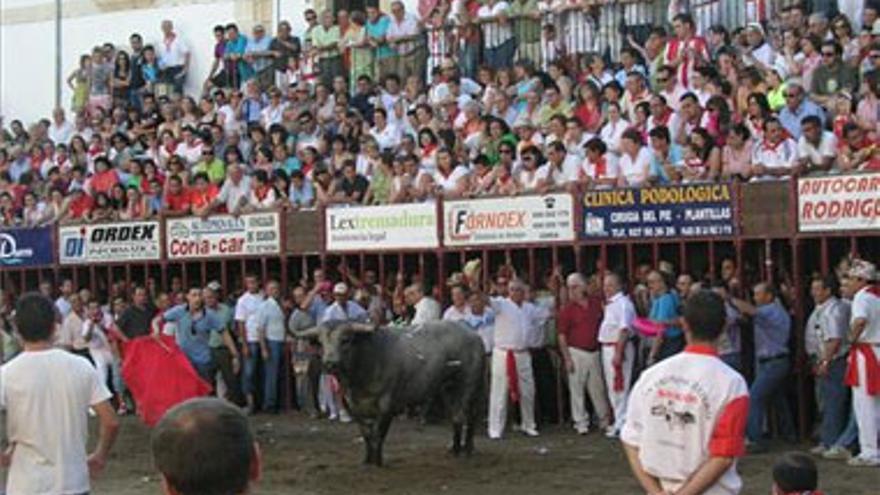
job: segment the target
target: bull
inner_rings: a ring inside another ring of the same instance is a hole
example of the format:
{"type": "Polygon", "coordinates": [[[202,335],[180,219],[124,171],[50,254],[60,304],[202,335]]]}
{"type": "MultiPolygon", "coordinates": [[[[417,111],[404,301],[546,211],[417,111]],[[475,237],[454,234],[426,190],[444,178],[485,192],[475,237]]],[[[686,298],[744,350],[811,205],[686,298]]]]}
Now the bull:
{"type": "Polygon", "coordinates": [[[322,347],[322,361],[325,371],[336,376],[342,386],[349,410],[359,425],[366,449],[364,463],[379,466],[383,464],[383,445],[393,417],[411,406],[425,406],[438,396],[442,398],[453,425],[453,439],[451,451],[455,456],[473,453],[473,439],[484,390],[485,358],[483,344],[479,335],[458,323],[439,321],[400,331],[359,323],[339,321],[326,323],[297,333],[297,337],[318,340],[322,347]]]}

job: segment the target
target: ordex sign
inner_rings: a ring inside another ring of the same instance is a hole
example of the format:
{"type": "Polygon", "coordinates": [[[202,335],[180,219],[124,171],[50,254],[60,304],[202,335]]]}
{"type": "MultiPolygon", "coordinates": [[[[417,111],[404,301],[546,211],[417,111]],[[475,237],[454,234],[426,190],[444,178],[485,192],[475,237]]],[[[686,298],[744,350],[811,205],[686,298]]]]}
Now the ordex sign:
{"type": "Polygon", "coordinates": [[[190,217],[166,220],[166,236],[167,258],[172,259],[243,256],[254,256],[280,253],[281,243],[279,214],[273,212],[243,215],[236,217],[229,215],[214,216],[204,219],[197,217],[190,217]]]}
{"type": "Polygon", "coordinates": [[[523,196],[512,198],[500,198],[458,201],[449,201],[444,203],[444,245],[449,246],[477,246],[481,245],[539,243],[572,241],[574,237],[573,212],[573,198],[567,194],[552,194],[543,196],[523,196]]]}
{"type": "Polygon", "coordinates": [[[160,231],[159,222],[153,221],[116,223],[59,227],[59,261],[63,264],[133,261],[152,261],[160,259],[160,231]]]}

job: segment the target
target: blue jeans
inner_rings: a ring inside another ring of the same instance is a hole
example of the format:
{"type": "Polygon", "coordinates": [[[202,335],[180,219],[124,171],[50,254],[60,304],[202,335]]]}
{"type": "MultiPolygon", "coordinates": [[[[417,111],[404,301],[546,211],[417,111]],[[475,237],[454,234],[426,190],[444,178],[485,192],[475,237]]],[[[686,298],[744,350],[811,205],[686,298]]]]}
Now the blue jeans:
{"type": "Polygon", "coordinates": [[[243,372],[242,389],[243,393],[247,396],[252,396],[256,389],[256,372],[260,356],[260,347],[258,343],[252,342],[247,343],[248,351],[248,357],[245,359],[243,372]]]}
{"type": "Polygon", "coordinates": [[[772,403],[781,417],[780,425],[780,433],[785,437],[794,435],[794,426],[784,387],[787,378],[790,372],[790,358],[786,356],[780,358],[757,363],[755,379],[750,388],[750,396],[749,413],[747,423],[747,437],[750,442],[758,443],[762,440],[765,415],[767,405],[772,403]]]}
{"type": "Polygon", "coordinates": [[[475,78],[479,61],[479,45],[474,43],[468,43],[459,51],[459,57],[461,72],[463,76],[470,78],[475,78]]]}
{"type": "Polygon", "coordinates": [[[486,48],[485,51],[487,65],[494,70],[498,70],[504,68],[510,68],[513,63],[513,59],[516,48],[516,42],[515,38],[511,38],[495,48],[486,48]]]}
{"type": "Polygon", "coordinates": [[[820,401],[822,418],[820,429],[820,444],[827,447],[833,445],[845,426],[849,409],[849,389],[843,384],[847,363],[843,358],[834,360],[830,363],[827,375],[816,379],[816,389],[820,401]]]}
{"type": "Polygon", "coordinates": [[[284,348],[284,342],[267,340],[267,345],[269,353],[269,357],[264,363],[264,382],[263,411],[270,411],[276,409],[278,405],[278,385],[279,375],[284,348]]]}

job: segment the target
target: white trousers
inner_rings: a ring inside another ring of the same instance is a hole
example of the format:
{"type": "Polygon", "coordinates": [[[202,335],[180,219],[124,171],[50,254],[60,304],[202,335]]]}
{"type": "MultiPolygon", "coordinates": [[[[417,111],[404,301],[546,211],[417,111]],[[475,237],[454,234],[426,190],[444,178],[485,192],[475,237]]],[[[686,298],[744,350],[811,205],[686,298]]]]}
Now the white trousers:
{"type": "Polygon", "coordinates": [[[573,347],[569,347],[570,354],[574,369],[568,376],[568,384],[570,396],[572,419],[576,427],[588,427],[590,422],[585,407],[585,388],[588,392],[601,428],[609,424],[609,411],[603,375],[603,366],[600,350],[590,352],[573,347]]]}
{"type": "MultiPolygon", "coordinates": [[[[860,456],[864,458],[880,459],[880,451],[878,451],[878,421],[880,421],[880,396],[872,396],[867,394],[867,376],[865,356],[861,353],[857,353],[857,362],[859,386],[852,388],[853,409],[859,432],[860,456]]],[[[880,356],[880,345],[873,346],[875,355],[880,356]]]]}
{"type": "Polygon", "coordinates": [[[619,432],[624,426],[632,373],[634,354],[634,348],[632,342],[630,341],[625,344],[622,366],[623,380],[623,388],[619,391],[614,391],[614,380],[615,374],[613,362],[615,347],[611,345],[602,345],[602,357],[604,376],[605,376],[608,399],[614,414],[614,429],[619,432]]]}
{"type": "MultiPolygon", "coordinates": [[[[492,356],[491,377],[488,431],[490,437],[500,437],[503,433],[506,425],[509,390],[507,374],[507,350],[493,349],[492,356]]],[[[530,354],[528,350],[514,353],[520,395],[519,402],[522,423],[521,425],[524,430],[536,428],[534,416],[535,387],[530,354]]]]}

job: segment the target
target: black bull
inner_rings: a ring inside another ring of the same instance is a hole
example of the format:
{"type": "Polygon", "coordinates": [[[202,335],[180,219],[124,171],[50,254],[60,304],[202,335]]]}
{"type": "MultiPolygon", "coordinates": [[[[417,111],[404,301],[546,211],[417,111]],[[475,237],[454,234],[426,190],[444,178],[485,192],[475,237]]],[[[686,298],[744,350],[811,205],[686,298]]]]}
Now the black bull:
{"type": "Polygon", "coordinates": [[[472,453],[474,432],[477,426],[481,400],[484,395],[485,356],[482,340],[476,333],[457,323],[438,321],[400,331],[351,322],[330,322],[300,333],[300,337],[319,339],[323,349],[323,364],[326,371],[335,375],[341,383],[349,410],[360,426],[366,449],[365,463],[381,466],[383,444],[393,417],[409,406],[424,406],[438,396],[442,397],[453,424],[452,454],[472,453]]]}

